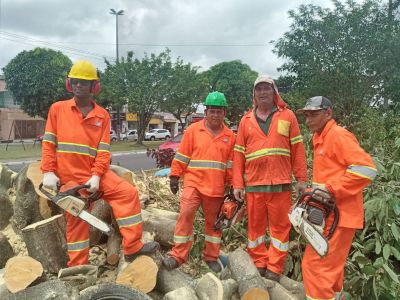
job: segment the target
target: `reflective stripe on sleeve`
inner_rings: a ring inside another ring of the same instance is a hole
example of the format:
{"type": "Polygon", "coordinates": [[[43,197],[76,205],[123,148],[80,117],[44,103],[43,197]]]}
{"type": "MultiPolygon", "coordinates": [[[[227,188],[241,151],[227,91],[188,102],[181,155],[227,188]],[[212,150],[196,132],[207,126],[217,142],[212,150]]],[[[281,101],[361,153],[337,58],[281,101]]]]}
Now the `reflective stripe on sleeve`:
{"type": "Polygon", "coordinates": [[[176,160],[182,163],[187,164],[190,162],[190,157],[184,155],[178,152],[177,152],[174,157],[174,160],[176,160]]]}
{"type": "Polygon", "coordinates": [[[241,152],[239,153],[244,153],[246,149],[246,148],[237,144],[235,144],[234,147],[234,151],[241,152]]]}
{"type": "Polygon", "coordinates": [[[106,143],[102,142],[101,141],[98,147],[98,150],[96,151],[101,152],[110,152],[110,145],[106,143]]]}
{"type": "Polygon", "coordinates": [[[142,220],[141,213],[138,214],[126,217],[116,219],[119,227],[121,228],[123,227],[127,227],[135,225],[142,223],[142,220]]]}
{"type": "Polygon", "coordinates": [[[293,145],[295,144],[303,141],[303,137],[300,135],[295,137],[294,137],[290,139],[290,144],[293,145]]]}
{"type": "Polygon", "coordinates": [[[378,171],[374,168],[368,166],[356,165],[352,164],[354,165],[350,165],[347,169],[347,172],[361,177],[366,178],[372,181],[376,176],[377,172],[378,171]]]}
{"type": "Polygon", "coordinates": [[[228,159],[226,166],[227,170],[228,168],[232,168],[233,164],[233,161],[229,160],[228,159]]]}
{"type": "Polygon", "coordinates": [[[208,242],[216,244],[220,244],[221,243],[221,239],[220,237],[205,235],[205,241],[208,242]]]}
{"type": "Polygon", "coordinates": [[[45,133],[43,137],[43,142],[47,142],[57,145],[57,137],[54,133],[50,132],[45,132],[45,133]]]}

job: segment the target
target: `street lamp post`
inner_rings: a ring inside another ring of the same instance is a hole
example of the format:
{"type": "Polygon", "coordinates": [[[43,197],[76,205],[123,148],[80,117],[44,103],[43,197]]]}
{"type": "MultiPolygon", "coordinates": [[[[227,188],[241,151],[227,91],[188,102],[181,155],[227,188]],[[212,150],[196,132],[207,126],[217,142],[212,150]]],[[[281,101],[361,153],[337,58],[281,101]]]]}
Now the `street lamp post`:
{"type": "MultiPolygon", "coordinates": [[[[118,65],[119,61],[119,52],[118,33],[118,16],[119,16],[123,15],[124,11],[125,10],[121,10],[117,11],[113,9],[110,9],[110,14],[115,15],[116,17],[116,62],[118,65]]],[[[118,103],[117,108],[117,137],[119,140],[120,136],[121,127],[120,120],[120,108],[118,103]]]]}

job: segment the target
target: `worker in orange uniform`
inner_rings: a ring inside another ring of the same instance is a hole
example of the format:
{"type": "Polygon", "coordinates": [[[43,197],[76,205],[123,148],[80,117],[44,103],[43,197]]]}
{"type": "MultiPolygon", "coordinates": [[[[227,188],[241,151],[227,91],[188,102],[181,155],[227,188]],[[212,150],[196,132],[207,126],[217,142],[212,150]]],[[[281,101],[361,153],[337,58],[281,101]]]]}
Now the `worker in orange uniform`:
{"type": "MultiPolygon", "coordinates": [[[[330,197],[329,202],[335,201],[339,214],[339,222],[331,238],[328,242],[330,248],[326,257],[322,258],[307,244],[302,263],[302,273],[307,299],[344,299],[342,290],[343,286],[344,268],[356,229],[363,229],[363,202],[362,191],[376,177],[376,168],[370,156],[360,146],[355,136],[344,128],[337,125],[333,118],[332,103],[327,97],[317,96],[308,99],[304,108],[299,110],[305,117],[307,125],[313,133],[314,158],[313,165],[313,188],[318,188],[329,192],[330,197]]],[[[326,220],[327,228],[331,226],[333,219],[332,215],[326,220]]]]}
{"type": "Polygon", "coordinates": [[[207,97],[204,104],[206,106],[205,119],[190,125],[184,133],[182,141],[171,165],[170,182],[171,191],[176,194],[179,189],[179,178],[183,177],[183,189],[180,201],[180,211],[174,234],[174,248],[163,261],[164,266],[170,271],[187,261],[192,244],[193,225],[196,211],[201,204],[204,213],[205,223],[205,248],[203,252],[205,263],[216,273],[221,271],[221,267],[217,260],[219,256],[220,245],[222,232],[212,229],[223,201],[225,183],[230,187],[231,180],[233,148],[235,139],[233,132],[224,125],[224,118],[226,114],[227,102],[224,94],[217,92],[212,92],[207,97]]]}
{"type": "Polygon", "coordinates": [[[291,226],[288,216],[292,203],[291,199],[292,193],[291,188],[292,172],[297,180],[296,189],[297,194],[306,188],[307,174],[305,151],[296,116],[287,106],[280,96],[274,81],[269,76],[261,75],[256,79],[253,89],[253,100],[254,108],[244,115],[239,125],[234,151],[233,180],[234,195],[237,200],[246,199],[248,215],[248,252],[259,271],[261,275],[269,279],[278,281],[283,271],[288,249],[289,235],[291,226]],[[271,242],[267,249],[266,244],[266,227],[269,227],[270,238],[271,242]]]}
{"type": "MultiPolygon", "coordinates": [[[[66,83],[67,90],[73,93],[74,97],[68,100],[55,102],[50,108],[48,115],[42,146],[42,160],[41,169],[44,174],[43,183],[44,187],[57,191],[60,186],[72,181],[81,184],[89,185],[88,191],[92,193],[99,191],[104,193],[103,197],[111,206],[123,238],[122,244],[123,252],[127,261],[132,261],[137,255],[154,252],[160,245],[155,242],[145,244],[141,243],[142,227],[141,209],[137,189],[126,181],[109,170],[110,158],[110,120],[109,113],[90,98],[90,94],[97,94],[100,90],[100,84],[96,69],[89,61],[77,61],[71,68],[66,83]]],[[[74,266],[88,263],[89,249],[89,225],[81,219],[65,213],[67,224],[66,235],[67,239],[69,259],[68,266],[74,266]]]]}

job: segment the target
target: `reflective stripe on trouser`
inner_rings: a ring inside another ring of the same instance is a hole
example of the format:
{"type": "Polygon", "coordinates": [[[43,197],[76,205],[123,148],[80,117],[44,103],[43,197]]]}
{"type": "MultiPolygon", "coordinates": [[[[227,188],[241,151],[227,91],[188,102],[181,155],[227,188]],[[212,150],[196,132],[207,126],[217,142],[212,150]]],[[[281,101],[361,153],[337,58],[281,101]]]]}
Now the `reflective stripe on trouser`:
{"type": "Polygon", "coordinates": [[[327,256],[322,258],[317,254],[309,244],[307,244],[302,262],[302,273],[305,291],[306,295],[308,299],[343,299],[341,291],[342,291],[343,287],[344,270],[347,257],[350,250],[355,233],[355,229],[351,228],[337,227],[332,237],[329,241],[329,250],[327,256]]]}
{"type": "Polygon", "coordinates": [[[248,252],[256,266],[260,268],[267,268],[272,271],[279,274],[283,273],[288,248],[289,234],[291,226],[288,215],[291,205],[291,191],[283,192],[250,192],[246,193],[246,198],[248,214],[248,252]],[[265,243],[265,238],[267,225],[269,228],[271,242],[267,250],[265,243]]]}
{"type": "MultiPolygon", "coordinates": [[[[115,217],[119,225],[120,232],[123,238],[122,243],[123,254],[132,254],[138,251],[143,247],[143,243],[141,242],[142,232],[141,209],[137,189],[129,183],[111,171],[109,170],[101,177],[100,186],[100,190],[104,192],[103,199],[109,203],[112,208],[115,217]]],[[[66,238],[67,237],[69,259],[68,266],[74,266],[88,263],[89,245],[86,246],[83,242],[89,240],[89,225],[78,217],[74,217],[67,213],[65,213],[67,224],[66,238]]]]}
{"type": "Polygon", "coordinates": [[[213,226],[224,198],[214,197],[210,197],[200,194],[196,188],[190,187],[184,187],[180,200],[180,213],[176,225],[174,235],[174,247],[169,253],[169,255],[177,259],[180,264],[187,261],[193,242],[193,225],[195,217],[195,213],[201,204],[204,213],[205,223],[205,233],[206,237],[205,242],[205,248],[203,251],[203,256],[205,261],[213,261],[218,259],[220,250],[220,242],[222,233],[213,230],[213,226]]]}

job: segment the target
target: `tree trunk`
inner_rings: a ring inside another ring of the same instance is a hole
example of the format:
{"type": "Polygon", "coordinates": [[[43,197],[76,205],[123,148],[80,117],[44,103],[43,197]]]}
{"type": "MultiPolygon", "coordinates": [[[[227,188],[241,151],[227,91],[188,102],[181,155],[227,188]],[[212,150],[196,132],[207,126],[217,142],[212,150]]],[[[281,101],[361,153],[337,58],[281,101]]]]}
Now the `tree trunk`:
{"type": "Polygon", "coordinates": [[[15,256],[7,261],[4,274],[4,280],[6,285],[8,289],[11,293],[15,293],[24,289],[27,287],[38,278],[42,276],[43,272],[43,268],[41,264],[33,258],[26,256],[15,256]]]}
{"type": "Polygon", "coordinates": [[[13,209],[11,201],[10,201],[8,196],[0,187],[0,230],[2,230],[7,227],[10,222],[10,218],[12,217],[13,213],[13,209]]]}
{"type": "Polygon", "coordinates": [[[118,264],[120,255],[121,244],[122,238],[118,230],[114,230],[113,234],[108,238],[107,243],[107,263],[114,266],[114,265],[118,264]]]}
{"type": "Polygon", "coordinates": [[[157,278],[157,290],[164,294],[183,287],[190,289],[194,289],[193,279],[188,275],[184,273],[178,269],[176,269],[169,271],[163,268],[161,268],[158,273],[157,278]]]}
{"type": "MultiPolygon", "coordinates": [[[[105,222],[108,224],[111,224],[112,216],[112,211],[111,207],[105,200],[101,199],[94,201],[92,208],[90,212],[92,215],[105,222]]],[[[97,245],[103,240],[103,237],[105,241],[106,236],[105,234],[96,228],[90,225],[90,234],[89,232],[90,240],[90,246],[97,245]]]]}
{"type": "Polygon", "coordinates": [[[238,284],[239,289],[239,293],[242,299],[262,299],[269,300],[269,295],[265,284],[256,267],[248,254],[242,249],[238,249],[228,255],[228,266],[231,271],[232,277],[238,284]]]}
{"type": "Polygon", "coordinates": [[[0,232],[0,269],[4,268],[5,264],[6,265],[7,260],[14,256],[14,252],[6,236],[4,235],[0,232]]]}
{"type": "Polygon", "coordinates": [[[65,267],[68,259],[67,256],[65,234],[60,223],[64,222],[64,219],[62,215],[57,215],[50,218],[30,225],[22,229],[22,235],[28,250],[29,255],[41,262],[45,270],[51,273],[57,273],[60,269],[65,267]]]}
{"type": "Polygon", "coordinates": [[[143,230],[154,234],[154,240],[158,242],[162,245],[171,247],[173,244],[173,238],[176,221],[165,217],[158,214],[152,214],[155,212],[149,212],[143,209],[141,213],[143,221],[143,230]]]}

